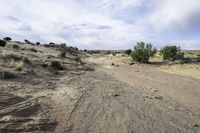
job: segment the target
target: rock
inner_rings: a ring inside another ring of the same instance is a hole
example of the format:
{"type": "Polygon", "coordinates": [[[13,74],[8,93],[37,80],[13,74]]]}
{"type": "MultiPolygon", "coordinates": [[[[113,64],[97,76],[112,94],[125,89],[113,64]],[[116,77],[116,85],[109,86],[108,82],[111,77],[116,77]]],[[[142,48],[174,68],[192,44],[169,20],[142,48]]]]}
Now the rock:
{"type": "Polygon", "coordinates": [[[176,111],[176,109],[171,106],[169,106],[169,110],[170,109],[174,111],[176,111]]]}
{"type": "Polygon", "coordinates": [[[130,63],[128,64],[130,65],[134,65],[136,63],[132,62],[130,63]]]}
{"type": "Polygon", "coordinates": [[[161,96],[155,96],[154,99],[159,99],[160,100],[164,98],[161,96]]]}
{"type": "Polygon", "coordinates": [[[118,93],[116,93],[112,95],[112,96],[116,97],[120,95],[118,93]]]}
{"type": "Polygon", "coordinates": [[[158,90],[157,89],[153,89],[151,88],[152,93],[153,92],[157,92],[158,90]]]}
{"type": "Polygon", "coordinates": [[[193,127],[199,127],[199,125],[198,124],[194,124],[193,127]]]}

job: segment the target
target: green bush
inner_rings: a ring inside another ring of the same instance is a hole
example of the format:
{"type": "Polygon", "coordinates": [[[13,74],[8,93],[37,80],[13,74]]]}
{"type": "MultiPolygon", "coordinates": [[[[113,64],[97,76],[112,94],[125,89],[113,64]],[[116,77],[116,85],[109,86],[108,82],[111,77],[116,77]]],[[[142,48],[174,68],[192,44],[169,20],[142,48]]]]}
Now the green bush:
{"type": "Polygon", "coordinates": [[[0,47],[5,47],[6,46],[6,42],[2,40],[0,40],[0,47]]]}
{"type": "Polygon", "coordinates": [[[164,46],[166,47],[162,48],[160,52],[161,52],[163,56],[163,60],[175,61],[176,60],[184,60],[184,53],[182,52],[181,51],[180,47],[174,46],[164,46]]]}
{"type": "Polygon", "coordinates": [[[154,54],[158,51],[154,48],[153,48],[152,44],[148,43],[150,44],[146,44],[143,42],[138,42],[136,46],[135,45],[133,52],[132,50],[131,55],[132,59],[136,61],[136,62],[143,63],[147,63],[149,62],[149,58],[154,56],[154,54]]]}

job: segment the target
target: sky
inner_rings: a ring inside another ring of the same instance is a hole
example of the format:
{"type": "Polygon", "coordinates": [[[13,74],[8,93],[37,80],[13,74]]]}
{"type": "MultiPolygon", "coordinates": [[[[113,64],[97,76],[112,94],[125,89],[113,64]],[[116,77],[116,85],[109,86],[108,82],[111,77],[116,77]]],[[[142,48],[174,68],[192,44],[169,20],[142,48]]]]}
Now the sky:
{"type": "Polygon", "coordinates": [[[143,41],[147,43],[152,43],[155,47],[160,48],[166,45],[175,45],[179,46],[183,49],[200,49],[200,0],[0,0],[0,38],[7,36],[11,37],[15,40],[23,41],[25,38],[33,42],[39,41],[43,43],[53,42],[58,43],[65,43],[83,49],[126,49],[133,48],[136,42],[143,41]]]}

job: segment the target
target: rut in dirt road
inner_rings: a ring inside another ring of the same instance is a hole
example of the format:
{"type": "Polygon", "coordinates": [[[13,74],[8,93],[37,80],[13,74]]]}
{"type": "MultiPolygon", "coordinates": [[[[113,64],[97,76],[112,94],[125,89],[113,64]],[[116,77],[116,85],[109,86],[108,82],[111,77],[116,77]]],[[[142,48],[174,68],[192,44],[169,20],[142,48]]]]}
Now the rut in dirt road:
{"type": "MultiPolygon", "coordinates": [[[[74,91],[67,95],[73,94],[70,100],[69,97],[65,98],[63,94],[60,103],[60,107],[63,111],[71,109],[68,115],[61,117],[63,123],[56,132],[87,133],[91,132],[100,133],[121,133],[142,132],[147,133],[151,132],[155,132],[162,133],[160,132],[169,133],[181,132],[184,133],[196,133],[200,132],[198,125],[200,124],[199,120],[199,116],[191,115],[190,112],[170,101],[165,100],[165,98],[159,98],[159,96],[155,94],[146,92],[139,88],[134,88],[116,80],[102,71],[97,71],[93,72],[89,72],[85,74],[67,81],[68,86],[74,87],[69,91],[74,91]],[[72,104],[68,105],[65,104],[69,101],[76,101],[72,104]],[[66,101],[63,99],[67,99],[66,101]],[[65,107],[62,105],[66,105],[65,107]]],[[[66,93],[69,90],[65,89],[66,93]]]]}

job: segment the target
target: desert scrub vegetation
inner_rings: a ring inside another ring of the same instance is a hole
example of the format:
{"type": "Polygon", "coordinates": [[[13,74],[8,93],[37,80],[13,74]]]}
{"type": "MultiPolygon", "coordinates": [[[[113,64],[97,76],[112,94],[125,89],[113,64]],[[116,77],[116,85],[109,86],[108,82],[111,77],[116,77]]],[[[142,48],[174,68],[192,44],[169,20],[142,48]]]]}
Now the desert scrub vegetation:
{"type": "Polygon", "coordinates": [[[63,65],[58,61],[52,61],[50,64],[50,70],[52,68],[54,70],[63,70],[63,65]]]}
{"type": "Polygon", "coordinates": [[[0,47],[5,47],[6,46],[6,42],[5,41],[0,39],[0,47]]]}
{"type": "Polygon", "coordinates": [[[16,71],[22,71],[24,65],[23,62],[18,62],[20,63],[15,63],[14,67],[16,71]]]}
{"type": "Polygon", "coordinates": [[[31,43],[29,40],[25,39],[24,42],[28,44],[32,44],[31,43]]]}
{"type": "Polygon", "coordinates": [[[39,46],[40,44],[40,42],[36,42],[36,45],[39,46]]]}
{"type": "Polygon", "coordinates": [[[12,73],[8,71],[6,71],[0,70],[0,79],[9,79],[17,77],[15,76],[17,75],[15,75],[12,73]]]}
{"type": "Polygon", "coordinates": [[[151,56],[152,58],[157,51],[156,48],[153,48],[153,45],[149,43],[150,44],[146,44],[143,42],[138,42],[136,46],[134,46],[134,50],[130,53],[132,54],[130,54],[133,60],[140,63],[148,63],[151,56]]]}
{"type": "Polygon", "coordinates": [[[38,51],[34,48],[32,48],[28,49],[32,52],[33,52],[37,53],[38,51]]]}
{"type": "Polygon", "coordinates": [[[24,65],[23,58],[22,56],[16,55],[15,54],[10,52],[4,52],[6,51],[0,53],[0,66],[8,68],[13,68],[17,71],[22,71],[24,65]]]}
{"type": "Polygon", "coordinates": [[[66,54],[67,51],[65,49],[61,49],[61,50],[58,56],[62,58],[65,58],[66,54]]]}
{"type": "Polygon", "coordinates": [[[3,51],[1,52],[0,53],[0,59],[9,60],[11,59],[16,60],[21,60],[23,57],[15,54],[11,52],[3,51]]]}
{"type": "Polygon", "coordinates": [[[5,38],[2,39],[6,41],[11,41],[13,39],[9,37],[5,37],[5,38]]]}
{"type": "Polygon", "coordinates": [[[160,52],[161,52],[163,56],[163,60],[173,61],[178,60],[183,60],[184,58],[184,54],[185,53],[181,52],[181,48],[176,46],[164,46],[166,47],[162,48],[160,52]]]}
{"type": "Polygon", "coordinates": [[[19,46],[15,44],[13,44],[12,48],[13,46],[13,49],[19,49],[19,46]]]}
{"type": "Polygon", "coordinates": [[[132,51],[131,49],[127,49],[129,50],[125,50],[124,53],[128,55],[130,55],[132,51]]]}
{"type": "Polygon", "coordinates": [[[75,57],[74,60],[78,63],[82,64],[82,61],[80,57],[75,57]]]}

